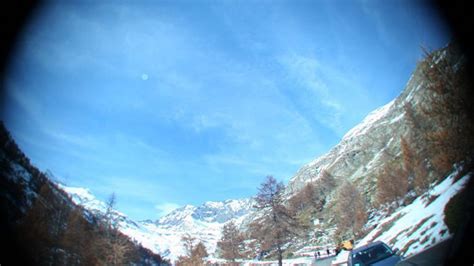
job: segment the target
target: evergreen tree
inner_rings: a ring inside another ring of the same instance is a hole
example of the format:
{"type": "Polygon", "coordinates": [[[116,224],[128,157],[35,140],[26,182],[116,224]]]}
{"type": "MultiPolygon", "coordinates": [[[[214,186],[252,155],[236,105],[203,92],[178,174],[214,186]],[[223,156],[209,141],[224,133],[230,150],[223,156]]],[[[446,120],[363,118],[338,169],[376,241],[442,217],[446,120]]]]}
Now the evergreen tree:
{"type": "Polygon", "coordinates": [[[367,221],[367,212],[365,202],[358,189],[350,181],[345,181],[338,189],[336,192],[334,218],[337,224],[336,238],[341,238],[356,238],[360,234],[363,227],[367,221]]]}
{"type": "Polygon", "coordinates": [[[117,215],[115,211],[116,199],[115,193],[112,193],[106,203],[106,211],[103,217],[104,219],[102,222],[102,230],[105,234],[103,241],[102,249],[106,256],[106,263],[109,265],[121,265],[125,264],[130,261],[135,256],[134,252],[134,248],[129,240],[119,231],[119,227],[117,215]]]}
{"type": "Polygon", "coordinates": [[[289,211],[283,203],[283,196],[284,186],[282,182],[278,183],[272,176],[268,176],[261,185],[255,198],[256,204],[255,208],[264,214],[251,225],[251,230],[252,236],[260,242],[261,248],[262,250],[275,248],[277,253],[279,266],[282,265],[283,254],[284,250],[283,249],[284,245],[290,241],[290,237],[295,234],[294,229],[296,228],[296,224],[292,216],[289,211]]]}
{"type": "Polygon", "coordinates": [[[228,260],[235,261],[235,259],[242,257],[242,251],[244,243],[243,242],[244,239],[234,222],[230,221],[223,226],[222,232],[222,236],[220,240],[217,245],[221,252],[222,257],[228,260]]]}
{"type": "Polygon", "coordinates": [[[179,256],[176,262],[176,266],[201,266],[205,265],[204,258],[208,256],[207,250],[202,241],[195,245],[196,239],[188,234],[182,236],[181,240],[183,244],[186,254],[185,256],[179,256]]]}
{"type": "Polygon", "coordinates": [[[400,200],[402,200],[408,191],[408,176],[406,172],[402,168],[398,167],[398,163],[391,161],[386,161],[384,165],[377,178],[377,191],[376,195],[378,204],[395,203],[395,207],[399,207],[400,200]]]}

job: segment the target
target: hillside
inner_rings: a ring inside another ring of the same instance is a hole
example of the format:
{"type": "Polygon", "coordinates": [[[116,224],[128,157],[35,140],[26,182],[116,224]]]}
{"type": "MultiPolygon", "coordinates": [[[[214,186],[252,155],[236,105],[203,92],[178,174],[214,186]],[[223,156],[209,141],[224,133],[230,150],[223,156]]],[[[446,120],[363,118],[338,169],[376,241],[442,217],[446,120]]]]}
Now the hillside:
{"type": "MultiPolygon", "coordinates": [[[[355,239],[356,247],[379,239],[398,249],[405,256],[411,256],[454,236],[459,239],[461,229],[469,220],[464,219],[467,206],[466,191],[472,185],[474,138],[473,108],[470,102],[470,85],[466,79],[466,60],[452,43],[445,48],[426,54],[424,59],[420,61],[400,95],[385,105],[373,111],[360,123],[346,133],[338,144],[327,153],[303,166],[291,179],[285,191],[287,205],[299,223],[306,226],[286,245],[286,254],[309,257],[287,260],[285,266],[294,263],[310,263],[312,254],[321,246],[334,246],[343,239],[355,239]]],[[[343,252],[336,260],[344,261],[348,254],[343,252]]],[[[276,259],[276,253],[270,253],[269,259],[276,259]]]]}
{"type": "MultiPolygon", "coordinates": [[[[380,173],[381,168],[388,163],[400,163],[402,159],[402,139],[406,140],[412,148],[421,147],[419,154],[434,145],[435,139],[421,139],[418,135],[428,135],[426,131],[439,132],[450,129],[451,124],[468,125],[471,119],[465,116],[471,112],[467,103],[468,99],[464,94],[467,88],[444,88],[440,91],[432,85],[436,80],[429,80],[426,69],[436,69],[442,73],[436,74],[437,79],[452,79],[461,86],[467,86],[458,80],[464,67],[465,60],[457,51],[455,47],[453,45],[434,52],[422,61],[418,65],[401,94],[395,99],[370,113],[364,120],[346,133],[338,144],[326,154],[303,166],[291,179],[288,186],[289,191],[293,193],[301,188],[308,182],[316,181],[325,171],[337,179],[347,179],[360,185],[362,190],[367,192],[371,201],[375,187],[375,179],[380,173]]],[[[435,159],[433,154],[428,153],[426,159],[435,159]]],[[[450,170],[443,169],[444,174],[450,170]]]]}
{"type": "Polygon", "coordinates": [[[289,198],[297,194],[309,183],[314,184],[325,194],[325,211],[319,213],[317,217],[327,221],[333,220],[334,206],[339,194],[340,185],[347,182],[356,186],[368,208],[381,208],[393,203],[391,208],[409,203],[432,187],[436,182],[440,182],[458,166],[463,165],[466,172],[470,171],[472,165],[473,149],[473,139],[468,137],[473,134],[472,108],[468,101],[469,87],[464,77],[465,60],[453,44],[428,54],[418,65],[401,94],[394,100],[370,113],[362,122],[345,134],[340,142],[326,154],[305,165],[291,178],[286,191],[289,198]]]}
{"type": "MultiPolygon", "coordinates": [[[[388,244],[394,249],[398,249],[403,257],[409,257],[414,255],[443,241],[450,240],[453,236],[445,222],[446,217],[443,211],[451,200],[462,191],[467,188],[467,183],[471,181],[472,174],[464,176],[459,176],[460,172],[456,170],[447,177],[444,181],[437,185],[429,192],[419,197],[407,206],[401,207],[394,212],[389,214],[380,211],[374,212],[366,225],[371,230],[363,239],[358,239],[355,244],[356,247],[380,240],[388,244]]],[[[284,265],[293,265],[296,263],[302,263],[310,266],[313,261],[313,255],[315,251],[322,250],[324,258],[326,249],[319,249],[315,246],[308,245],[295,252],[297,256],[293,258],[284,260],[284,265]]],[[[347,261],[348,251],[342,251],[338,256],[330,258],[334,264],[344,263],[347,261]]],[[[264,265],[269,262],[278,263],[275,261],[268,261],[262,262],[253,260],[251,261],[245,261],[242,265],[264,265]]],[[[334,248],[334,244],[329,244],[329,247],[334,248]]],[[[446,257],[447,253],[440,257],[446,257]]]]}
{"type": "MultiPolygon", "coordinates": [[[[443,241],[451,239],[456,232],[446,224],[446,207],[453,198],[468,187],[468,183],[472,181],[472,172],[464,176],[460,176],[460,171],[456,170],[440,183],[433,187],[430,191],[415,199],[411,204],[401,207],[392,213],[374,212],[366,226],[369,232],[364,238],[358,239],[355,246],[358,247],[376,241],[382,241],[388,244],[394,249],[399,250],[401,255],[405,257],[409,257],[419,253],[443,241]]],[[[348,252],[343,252],[334,260],[337,262],[343,262],[347,260],[348,252]]],[[[440,257],[447,257],[449,254],[445,254],[440,257]]]]}
{"type": "Polygon", "coordinates": [[[125,264],[160,265],[164,262],[160,256],[137,244],[123,234],[117,231],[115,227],[116,220],[105,215],[87,211],[77,204],[46,175],[30,164],[29,160],[18,147],[2,123],[0,127],[0,155],[1,165],[0,188],[2,260],[2,264],[41,265],[125,264]]]}

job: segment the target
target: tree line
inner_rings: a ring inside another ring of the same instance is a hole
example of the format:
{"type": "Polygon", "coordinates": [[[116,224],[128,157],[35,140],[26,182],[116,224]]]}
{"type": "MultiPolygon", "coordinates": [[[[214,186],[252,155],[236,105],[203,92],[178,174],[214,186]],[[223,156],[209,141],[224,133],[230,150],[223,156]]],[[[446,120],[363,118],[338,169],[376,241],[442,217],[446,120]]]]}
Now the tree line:
{"type": "Polygon", "coordinates": [[[57,188],[49,184],[44,184],[41,188],[31,207],[19,221],[17,227],[18,239],[21,243],[25,243],[25,250],[28,257],[32,258],[34,265],[128,265],[137,263],[147,265],[160,265],[163,261],[161,257],[142,247],[119,231],[118,217],[114,214],[114,207],[116,203],[115,193],[111,195],[106,204],[106,212],[100,215],[89,213],[81,207],[69,204],[59,197],[57,188]]]}
{"type": "MultiPolygon", "coordinates": [[[[255,208],[259,215],[251,222],[246,230],[240,230],[232,220],[223,226],[221,238],[217,245],[220,256],[228,261],[228,265],[234,265],[237,259],[259,258],[257,259],[272,258],[277,260],[279,265],[282,265],[283,258],[290,257],[292,245],[300,239],[308,238],[308,233],[315,229],[314,220],[319,215],[327,208],[327,197],[336,185],[333,177],[325,171],[314,183],[309,183],[297,193],[291,196],[285,195],[285,187],[283,183],[277,181],[273,176],[267,176],[261,184],[255,197],[255,208]]],[[[348,181],[340,185],[336,193],[336,205],[332,206],[334,222],[340,232],[335,232],[341,236],[347,233],[351,237],[360,233],[367,220],[367,214],[363,197],[354,185],[348,181]]]]}
{"type": "Polygon", "coordinates": [[[408,129],[405,134],[399,140],[401,152],[399,156],[386,156],[384,166],[377,176],[377,194],[376,203],[383,205],[391,204],[395,208],[409,200],[426,192],[434,184],[441,181],[457,167],[460,176],[472,169],[474,160],[474,107],[470,101],[473,93],[467,77],[467,71],[465,60],[453,42],[448,47],[431,53],[423,47],[424,58],[418,65],[414,75],[420,77],[419,83],[423,92],[422,102],[415,107],[410,103],[406,103],[404,108],[408,129]]]}

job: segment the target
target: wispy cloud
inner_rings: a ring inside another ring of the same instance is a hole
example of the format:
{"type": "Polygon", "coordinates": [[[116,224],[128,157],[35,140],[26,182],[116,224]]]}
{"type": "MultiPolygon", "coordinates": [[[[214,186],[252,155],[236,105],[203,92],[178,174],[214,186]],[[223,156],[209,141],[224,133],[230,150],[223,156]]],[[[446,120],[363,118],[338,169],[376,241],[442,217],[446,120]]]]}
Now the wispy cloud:
{"type": "Polygon", "coordinates": [[[6,102],[11,112],[11,105],[16,104],[27,116],[31,121],[37,125],[41,125],[40,121],[41,122],[46,122],[43,116],[45,110],[45,106],[32,94],[32,89],[28,90],[22,87],[17,83],[10,79],[7,79],[6,84],[6,97],[9,97],[11,101],[6,102]]]}
{"type": "MultiPolygon", "coordinates": [[[[371,25],[375,27],[375,31],[380,39],[385,45],[387,47],[392,47],[393,43],[393,33],[391,34],[387,27],[386,23],[387,19],[384,19],[384,14],[382,14],[376,9],[380,8],[378,1],[360,0],[359,2],[365,15],[372,21],[371,25]]],[[[390,4],[392,9],[395,1],[384,4],[390,4]]]]}
{"type": "Polygon", "coordinates": [[[201,114],[195,115],[192,119],[192,121],[191,125],[197,133],[199,133],[204,130],[217,127],[225,127],[225,125],[232,119],[227,115],[219,113],[210,113],[208,114],[201,114]]]}
{"type": "Polygon", "coordinates": [[[47,128],[43,128],[44,132],[51,137],[56,140],[60,142],[66,143],[75,147],[73,149],[81,148],[86,149],[87,149],[92,151],[97,149],[102,142],[96,138],[90,137],[92,136],[88,136],[80,135],[82,136],[55,131],[52,130],[47,128]]]}
{"type": "Polygon", "coordinates": [[[331,77],[327,69],[329,66],[324,65],[314,57],[310,56],[305,56],[298,54],[291,54],[280,57],[279,61],[285,68],[288,72],[288,77],[289,81],[299,85],[295,89],[300,96],[300,103],[312,110],[311,115],[315,117],[321,122],[338,133],[341,129],[341,115],[343,114],[344,108],[342,104],[338,98],[334,97],[333,88],[329,87],[327,82],[331,77]]]}

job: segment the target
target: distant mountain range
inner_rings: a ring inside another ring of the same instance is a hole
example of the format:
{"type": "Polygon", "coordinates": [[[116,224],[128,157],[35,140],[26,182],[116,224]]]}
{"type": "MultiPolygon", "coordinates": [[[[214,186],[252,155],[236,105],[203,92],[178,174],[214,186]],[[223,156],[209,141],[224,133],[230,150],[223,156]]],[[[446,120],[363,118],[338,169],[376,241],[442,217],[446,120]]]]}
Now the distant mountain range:
{"type": "MultiPolygon", "coordinates": [[[[253,201],[250,199],[244,199],[240,200],[228,200],[220,202],[214,202],[210,201],[198,206],[187,205],[183,207],[176,209],[156,221],[147,220],[145,221],[134,221],[118,211],[114,213],[119,221],[121,231],[133,239],[139,242],[145,247],[173,261],[179,256],[184,254],[183,246],[181,240],[183,235],[188,234],[203,242],[211,255],[216,251],[216,245],[221,236],[221,231],[224,224],[230,221],[234,222],[238,225],[243,225],[247,220],[251,219],[253,201]]],[[[101,213],[105,212],[105,203],[97,199],[88,189],[59,185],[61,189],[68,193],[76,204],[83,206],[88,210],[94,213],[101,213]]]]}

